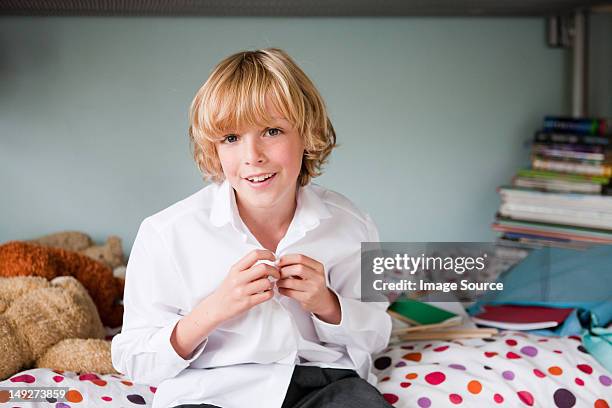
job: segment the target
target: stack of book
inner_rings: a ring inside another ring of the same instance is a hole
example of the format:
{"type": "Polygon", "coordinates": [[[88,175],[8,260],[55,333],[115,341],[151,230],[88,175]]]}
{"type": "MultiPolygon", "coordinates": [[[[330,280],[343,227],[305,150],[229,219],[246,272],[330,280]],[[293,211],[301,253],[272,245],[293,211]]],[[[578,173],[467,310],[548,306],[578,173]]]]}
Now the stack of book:
{"type": "Polygon", "coordinates": [[[612,244],[612,120],[604,119],[553,117],[549,116],[544,119],[543,129],[535,133],[531,155],[531,168],[519,170],[512,180],[511,185],[498,187],[502,202],[492,229],[502,233],[501,240],[530,244],[574,247],[586,244],[612,244]]]}
{"type": "Polygon", "coordinates": [[[391,335],[390,343],[409,341],[432,340],[451,340],[471,338],[482,338],[491,337],[497,333],[497,329],[493,328],[480,329],[472,322],[459,302],[426,302],[403,296],[391,303],[387,311],[392,317],[393,328],[391,335]]]}

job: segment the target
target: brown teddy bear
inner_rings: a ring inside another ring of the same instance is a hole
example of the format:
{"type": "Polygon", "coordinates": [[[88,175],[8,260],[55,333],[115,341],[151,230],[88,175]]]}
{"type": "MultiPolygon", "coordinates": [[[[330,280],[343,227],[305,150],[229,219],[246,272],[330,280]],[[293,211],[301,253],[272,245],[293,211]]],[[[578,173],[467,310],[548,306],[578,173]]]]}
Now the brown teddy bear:
{"type": "Polygon", "coordinates": [[[90,247],[95,244],[89,235],[78,231],[65,231],[47,235],[34,239],[25,241],[28,242],[49,247],[54,247],[77,252],[90,247]]]}
{"type": "Polygon", "coordinates": [[[112,366],[110,342],[105,340],[105,331],[92,299],[79,281],[72,277],[57,277],[50,282],[41,277],[29,276],[0,278],[0,356],[0,380],[4,380],[22,370],[33,367],[40,367],[79,372],[96,372],[102,374],[117,373],[112,366]]]}
{"type": "Polygon", "coordinates": [[[123,295],[124,279],[114,277],[110,268],[82,254],[57,248],[46,247],[20,241],[11,241],[0,245],[0,277],[23,276],[40,276],[50,280],[58,276],[74,276],[87,290],[95,303],[102,321],[106,325],[112,327],[122,326],[123,307],[120,303],[123,295]]]}
{"type": "Polygon", "coordinates": [[[90,236],[84,233],[77,231],[65,231],[44,236],[31,240],[25,241],[27,242],[44,246],[59,248],[80,253],[102,262],[112,269],[125,265],[125,259],[123,251],[121,239],[116,236],[110,236],[104,245],[95,245],[90,236]]]}

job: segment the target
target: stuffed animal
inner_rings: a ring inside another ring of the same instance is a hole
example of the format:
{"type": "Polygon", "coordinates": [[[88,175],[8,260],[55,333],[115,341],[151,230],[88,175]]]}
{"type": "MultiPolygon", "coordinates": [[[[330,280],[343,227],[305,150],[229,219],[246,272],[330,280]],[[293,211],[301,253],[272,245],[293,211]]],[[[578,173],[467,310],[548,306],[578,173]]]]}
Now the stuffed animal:
{"type": "Polygon", "coordinates": [[[48,235],[31,240],[25,241],[27,242],[49,247],[60,248],[66,250],[78,252],[97,260],[105,264],[112,269],[126,264],[120,237],[114,236],[110,236],[104,245],[95,245],[90,236],[84,233],[76,231],[65,231],[48,235]]]}
{"type": "Polygon", "coordinates": [[[65,231],[47,235],[34,239],[26,241],[27,242],[49,247],[54,247],[77,252],[90,247],[94,244],[90,236],[84,233],[77,231],[65,231]]]}
{"type": "Polygon", "coordinates": [[[33,367],[40,367],[79,372],[96,372],[102,374],[116,373],[112,365],[109,341],[104,340],[105,331],[92,299],[79,281],[72,277],[57,277],[50,282],[41,277],[29,276],[0,278],[0,365],[0,380],[4,380],[18,372],[33,367]]]}
{"type": "Polygon", "coordinates": [[[124,279],[114,277],[110,268],[84,255],[75,252],[18,241],[11,241],[0,245],[0,277],[23,276],[40,276],[50,280],[58,276],[73,276],[86,288],[97,307],[101,320],[106,326],[115,327],[122,326],[123,307],[120,303],[123,295],[124,279]]]}
{"type": "Polygon", "coordinates": [[[95,259],[105,264],[112,269],[125,265],[125,263],[121,239],[116,236],[110,236],[104,245],[93,245],[85,249],[79,251],[79,253],[88,256],[93,259],[95,259]]]}

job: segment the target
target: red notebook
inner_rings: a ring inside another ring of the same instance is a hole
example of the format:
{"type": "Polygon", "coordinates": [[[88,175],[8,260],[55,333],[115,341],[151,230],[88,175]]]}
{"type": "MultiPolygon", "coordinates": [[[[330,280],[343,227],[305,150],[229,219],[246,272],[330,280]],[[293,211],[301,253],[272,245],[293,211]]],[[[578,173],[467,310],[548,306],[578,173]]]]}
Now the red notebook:
{"type": "Polygon", "coordinates": [[[473,322],[481,325],[511,330],[534,330],[555,327],[564,322],[565,320],[573,310],[572,308],[559,308],[536,306],[502,305],[483,305],[484,311],[472,317],[473,322]]]}

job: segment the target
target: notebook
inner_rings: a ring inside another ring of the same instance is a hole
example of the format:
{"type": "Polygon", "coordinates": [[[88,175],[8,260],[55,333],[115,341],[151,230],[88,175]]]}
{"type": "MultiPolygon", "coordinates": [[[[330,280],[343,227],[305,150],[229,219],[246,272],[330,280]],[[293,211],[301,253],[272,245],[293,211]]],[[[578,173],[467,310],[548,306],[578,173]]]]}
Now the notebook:
{"type": "Polygon", "coordinates": [[[400,298],[393,302],[388,309],[388,313],[394,317],[407,323],[414,325],[449,325],[461,323],[462,316],[435,306],[431,304],[408,298],[400,298]]]}
{"type": "Polygon", "coordinates": [[[508,305],[483,305],[484,311],[473,316],[472,319],[476,324],[510,330],[535,330],[555,327],[563,323],[573,310],[572,308],[560,308],[536,306],[508,305]]]}

